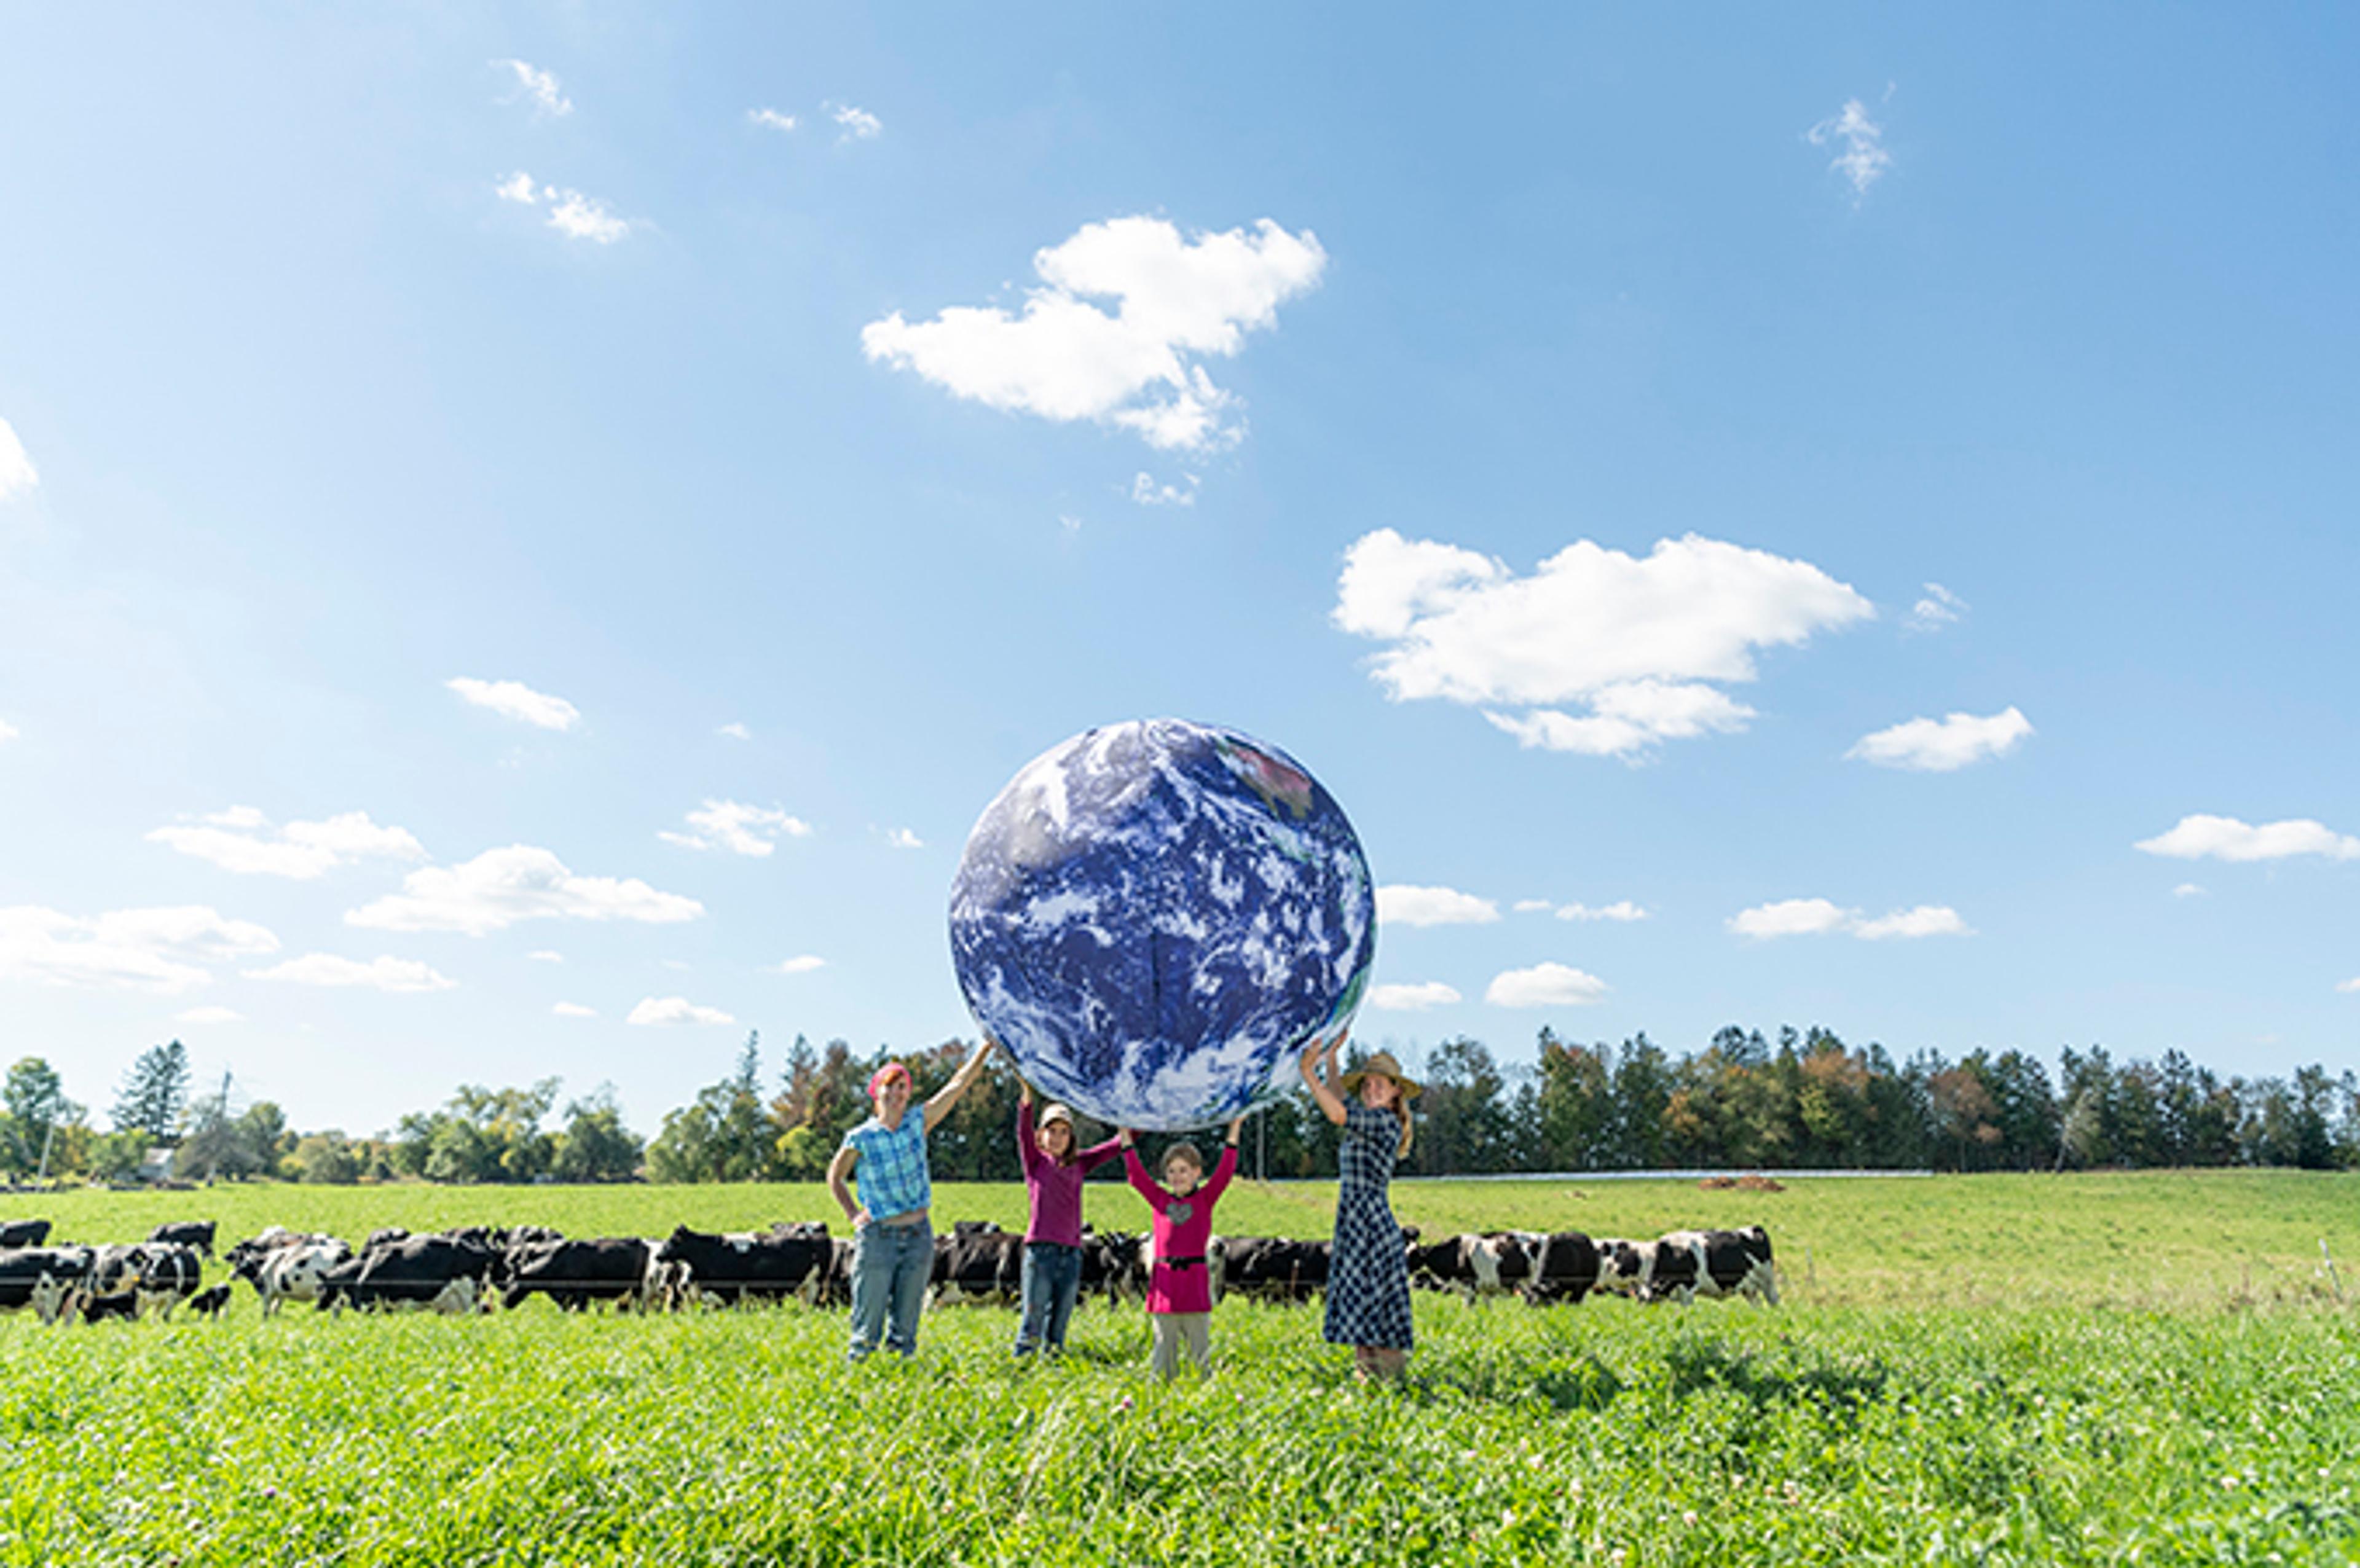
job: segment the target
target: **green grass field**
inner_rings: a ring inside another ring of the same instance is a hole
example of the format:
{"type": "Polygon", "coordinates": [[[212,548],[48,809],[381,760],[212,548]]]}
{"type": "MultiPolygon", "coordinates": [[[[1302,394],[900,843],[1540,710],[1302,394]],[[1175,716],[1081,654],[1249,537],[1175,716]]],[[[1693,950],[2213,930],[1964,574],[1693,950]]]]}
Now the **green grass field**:
{"type": "MultiPolygon", "coordinates": [[[[1545,1311],[1422,1297],[1410,1388],[1356,1388],[1309,1311],[1225,1303],[1215,1317],[1216,1377],[1160,1388],[1143,1376],[1147,1330],[1137,1310],[1083,1309],[1064,1365],[1020,1368],[1007,1356],[1012,1314],[972,1308],[929,1314],[916,1364],[843,1365],[843,1316],[790,1308],[672,1317],[562,1316],[544,1303],[474,1320],[257,1315],[245,1293],[225,1321],[45,1329],[21,1314],[0,1326],[0,1562],[27,1563],[2338,1563],[2360,1561],[2360,1319],[2322,1278],[2318,1245],[2360,1258],[2360,1178],[2279,1173],[1800,1182],[1777,1194],[1709,1192],[1669,1183],[1403,1185],[1402,1215],[1434,1231],[1512,1224],[1648,1236],[1673,1225],[1765,1223],[1776,1240],[1787,1304],[1640,1308],[1616,1300],[1545,1311]]],[[[260,1189],[0,1198],[0,1214],[46,1213],[74,1240],[127,1239],[166,1218],[220,1218],[225,1238],[274,1222],[352,1235],[375,1225],[539,1220],[580,1235],[742,1226],[828,1213],[815,1187],[605,1190],[260,1189]]],[[[1219,1229],[1322,1234],[1332,1188],[1235,1189],[1219,1229]]],[[[942,1188],[937,1216],[1022,1219],[1017,1188],[942,1188]]],[[[1091,1193],[1093,1221],[1136,1227],[1142,1206],[1117,1187],[1091,1193]]]]}

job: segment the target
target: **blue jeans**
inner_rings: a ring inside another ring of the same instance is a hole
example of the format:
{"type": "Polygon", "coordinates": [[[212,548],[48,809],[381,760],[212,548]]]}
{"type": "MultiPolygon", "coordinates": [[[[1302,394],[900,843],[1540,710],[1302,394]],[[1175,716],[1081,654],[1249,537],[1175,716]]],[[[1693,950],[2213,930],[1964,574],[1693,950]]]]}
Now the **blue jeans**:
{"type": "Polygon", "coordinates": [[[907,1358],[914,1353],[919,1320],[932,1272],[934,1241],[929,1223],[895,1225],[874,1220],[858,1232],[852,1262],[852,1321],[848,1356],[856,1362],[866,1358],[880,1344],[907,1358]]]}
{"type": "Polygon", "coordinates": [[[1028,1242],[1023,1247],[1022,1263],[1022,1312],[1015,1347],[1015,1354],[1025,1356],[1044,1345],[1052,1352],[1062,1351],[1079,1285],[1082,1251],[1077,1247],[1052,1242],[1028,1242]]]}

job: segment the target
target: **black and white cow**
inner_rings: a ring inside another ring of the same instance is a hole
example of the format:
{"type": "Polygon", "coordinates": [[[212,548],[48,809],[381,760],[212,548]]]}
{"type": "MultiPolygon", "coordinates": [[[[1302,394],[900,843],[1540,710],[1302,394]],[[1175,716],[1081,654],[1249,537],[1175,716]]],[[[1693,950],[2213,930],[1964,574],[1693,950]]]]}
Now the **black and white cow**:
{"type": "Polygon", "coordinates": [[[231,1293],[231,1282],[224,1280],[198,1293],[188,1301],[189,1310],[199,1315],[209,1318],[216,1317],[228,1304],[231,1293]]]}
{"type": "Polygon", "coordinates": [[[1688,1251],[1694,1263],[1688,1289],[1695,1295],[1718,1298],[1741,1295],[1773,1305],[1779,1303],[1771,1243],[1765,1230],[1758,1225],[1741,1230],[1717,1229],[1670,1233],[1662,1238],[1661,1246],[1688,1251]]]}
{"type": "Polygon", "coordinates": [[[414,1236],[364,1250],[359,1256],[327,1271],[315,1305],[323,1310],[353,1306],[366,1309],[427,1309],[451,1315],[464,1315],[476,1311],[495,1256],[490,1248],[437,1236],[414,1236]]]}
{"type": "Polygon", "coordinates": [[[43,1324],[55,1323],[65,1312],[90,1264],[89,1253],[80,1248],[20,1248],[0,1254],[0,1311],[31,1310],[43,1324]]]}
{"type": "Polygon", "coordinates": [[[77,1307],[86,1321],[99,1321],[99,1317],[136,1315],[137,1285],[152,1243],[104,1245],[91,1250],[89,1265],[77,1288],[77,1307]],[[89,1312],[92,1302],[102,1300],[113,1303],[105,1311],[95,1317],[89,1312]]]}
{"type": "Polygon", "coordinates": [[[1109,1302],[1143,1299],[1147,1283],[1147,1269],[1143,1261],[1147,1238],[1136,1233],[1098,1232],[1085,1226],[1078,1294],[1102,1293],[1109,1302]]]}
{"type": "Polygon", "coordinates": [[[1546,1234],[1534,1249],[1534,1268],[1524,1290],[1527,1301],[1535,1305],[1561,1302],[1578,1305],[1600,1281],[1602,1258],[1599,1247],[1589,1236],[1577,1230],[1546,1234]]]}
{"type": "Polygon", "coordinates": [[[1597,1289],[1630,1295],[1644,1302],[1667,1300],[1685,1302],[1694,1295],[1702,1263],[1701,1253],[1681,1240],[1668,1237],[1649,1242],[1613,1238],[1597,1242],[1601,1265],[1597,1289]]]}
{"type": "Polygon", "coordinates": [[[158,1225],[148,1238],[149,1242],[161,1245],[190,1247],[210,1258],[213,1255],[217,1221],[169,1223],[158,1225]]]}
{"type": "Polygon", "coordinates": [[[1011,1304],[1021,1295],[1022,1238],[985,1222],[957,1221],[951,1234],[936,1237],[929,1282],[934,1304],[1011,1304]]]}
{"type": "Polygon", "coordinates": [[[295,1232],[274,1224],[254,1236],[235,1242],[223,1255],[223,1259],[236,1276],[251,1279],[248,1268],[276,1251],[304,1246],[331,1246],[344,1248],[344,1257],[351,1256],[350,1249],[335,1237],[324,1234],[295,1232]]]}
{"type": "Polygon", "coordinates": [[[653,1248],[641,1238],[595,1238],[582,1240],[540,1240],[509,1247],[500,1271],[502,1306],[512,1310],[535,1293],[546,1294],[563,1311],[579,1311],[596,1301],[642,1302],[653,1248]]]}
{"type": "Polygon", "coordinates": [[[1534,1272],[1535,1256],[1544,1238],[1536,1233],[1498,1232],[1445,1237],[1436,1243],[1409,1246],[1406,1250],[1413,1282],[1432,1289],[1454,1289],[1470,1303],[1491,1296],[1525,1290],[1534,1272]]]}
{"type": "Polygon", "coordinates": [[[239,1257],[245,1242],[232,1249],[232,1265],[235,1277],[245,1279],[257,1291],[264,1318],[272,1317],[285,1301],[319,1302],[328,1289],[331,1276],[340,1267],[353,1260],[353,1252],[343,1241],[333,1237],[290,1236],[283,1243],[239,1257]]]}
{"type": "Polygon", "coordinates": [[[180,1244],[148,1245],[135,1287],[137,1308],[142,1315],[152,1312],[166,1322],[180,1303],[195,1294],[202,1283],[203,1263],[193,1246],[180,1244]]]}
{"type": "Polygon", "coordinates": [[[750,1298],[777,1300],[802,1294],[814,1294],[823,1287],[833,1255],[833,1244],[826,1236],[727,1235],[699,1233],[680,1225],[657,1251],[657,1261],[686,1265],[688,1298],[725,1306],[750,1298]]]}
{"type": "Polygon", "coordinates": [[[49,1220],[38,1218],[0,1223],[0,1249],[38,1248],[45,1246],[52,1227],[49,1220]]]}
{"type": "Polygon", "coordinates": [[[1261,1236],[1215,1236],[1207,1254],[1214,1296],[1235,1293],[1251,1298],[1287,1302],[1306,1301],[1327,1287],[1331,1248],[1330,1242],[1261,1236]]]}

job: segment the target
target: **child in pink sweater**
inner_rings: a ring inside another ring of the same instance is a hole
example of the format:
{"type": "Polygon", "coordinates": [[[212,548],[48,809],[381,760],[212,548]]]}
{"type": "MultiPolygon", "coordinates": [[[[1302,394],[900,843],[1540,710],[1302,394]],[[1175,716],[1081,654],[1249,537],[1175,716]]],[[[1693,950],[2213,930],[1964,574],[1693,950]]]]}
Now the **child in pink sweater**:
{"type": "Polygon", "coordinates": [[[1209,1180],[1205,1179],[1201,1154],[1186,1140],[1169,1147],[1163,1157],[1161,1185],[1150,1176],[1134,1146],[1134,1132],[1126,1128],[1119,1134],[1129,1179],[1153,1210],[1152,1245],[1153,1263],[1145,1306],[1153,1326],[1153,1369],[1167,1380],[1176,1372],[1179,1351],[1184,1343],[1200,1375],[1209,1371],[1209,1317],[1212,1304],[1207,1258],[1214,1205],[1234,1176],[1242,1116],[1229,1125],[1225,1148],[1209,1180]]]}

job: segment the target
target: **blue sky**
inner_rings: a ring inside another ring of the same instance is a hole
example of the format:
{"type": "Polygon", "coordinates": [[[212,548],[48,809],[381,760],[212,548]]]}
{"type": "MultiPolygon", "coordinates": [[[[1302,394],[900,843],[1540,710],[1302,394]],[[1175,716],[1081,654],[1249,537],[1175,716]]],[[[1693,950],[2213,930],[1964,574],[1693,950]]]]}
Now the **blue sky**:
{"type": "Polygon", "coordinates": [[[2360,1018],[2358,665],[2360,332],[2351,17],[2173,7],[1434,14],[1344,8],[664,9],[560,5],[155,14],[125,29],[71,8],[0,13],[0,1053],[45,1055],[102,1109],[132,1055],[169,1036],[305,1125],[374,1129],[467,1082],[615,1082],[641,1129],[725,1069],[745,1030],[913,1046],[969,1029],[946,954],[945,891],[973,819],[1022,763],[1090,724],[1166,713],[1237,725],[1302,758],[1352,813],[1386,898],[1367,1038],[1413,1049],[1465,1030],[1524,1061],[1535,1030],[1694,1048],[1721,1023],[1821,1025],[1901,1051],[2099,1044],[2250,1073],[2352,1061],[2360,1018]]]}

